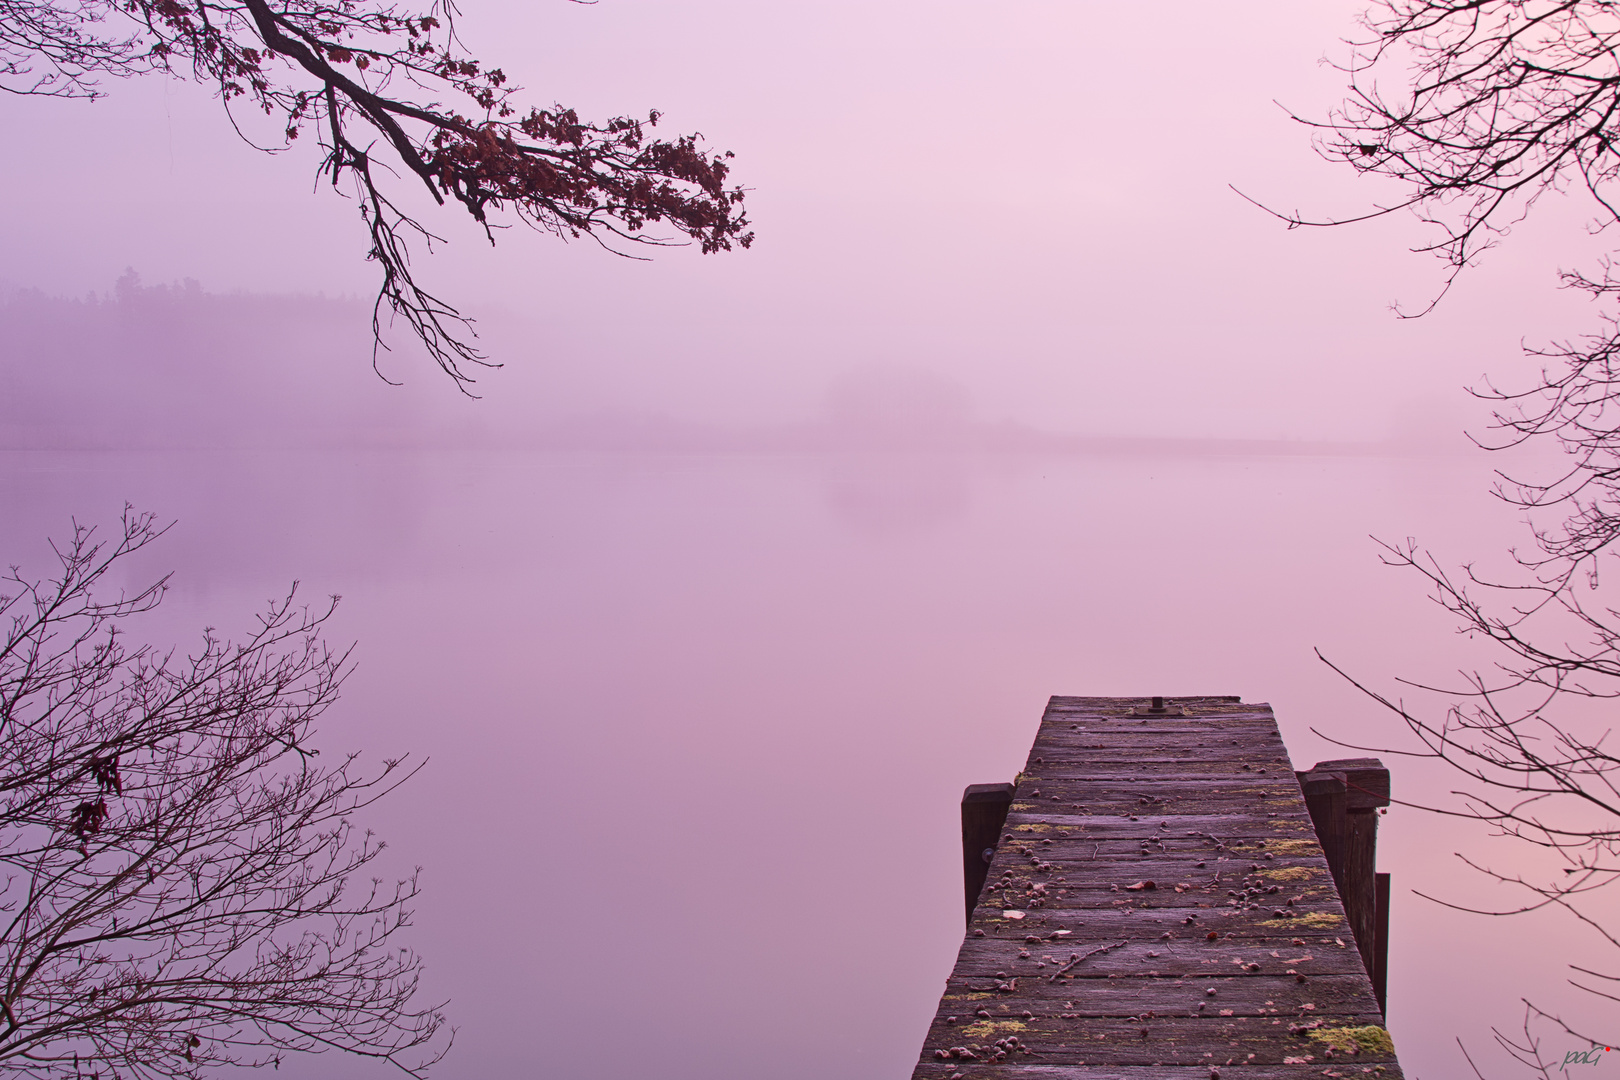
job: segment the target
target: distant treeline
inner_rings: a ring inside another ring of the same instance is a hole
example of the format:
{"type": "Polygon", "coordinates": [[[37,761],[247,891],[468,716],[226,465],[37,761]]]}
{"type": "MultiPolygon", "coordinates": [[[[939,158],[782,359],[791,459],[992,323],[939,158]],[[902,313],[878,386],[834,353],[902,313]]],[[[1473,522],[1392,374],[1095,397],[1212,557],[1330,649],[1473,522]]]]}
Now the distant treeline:
{"type": "Polygon", "coordinates": [[[511,363],[504,372],[481,371],[477,401],[458,392],[408,338],[397,353],[381,352],[374,371],[370,302],[317,296],[206,292],[196,281],[147,287],[129,270],[109,293],[71,300],[28,289],[0,290],[0,450],[247,447],[495,447],[616,452],[775,453],[891,452],[1159,456],[1252,455],[1350,455],[1412,452],[1405,444],[1182,436],[1172,429],[1134,436],[1049,433],[1015,421],[977,419],[953,387],[926,376],[838,376],[818,418],[798,422],[717,423],[601,404],[571,408],[545,372],[591,366],[589,351],[545,340],[511,312],[491,320],[490,358],[511,363]]]}
{"type": "Polygon", "coordinates": [[[371,369],[370,306],[357,300],[206,292],[193,280],[174,285],[143,286],[134,272],[126,272],[110,293],[69,300],[22,288],[0,295],[0,448],[120,448],[389,441],[421,426],[420,392],[386,386],[371,369]]]}

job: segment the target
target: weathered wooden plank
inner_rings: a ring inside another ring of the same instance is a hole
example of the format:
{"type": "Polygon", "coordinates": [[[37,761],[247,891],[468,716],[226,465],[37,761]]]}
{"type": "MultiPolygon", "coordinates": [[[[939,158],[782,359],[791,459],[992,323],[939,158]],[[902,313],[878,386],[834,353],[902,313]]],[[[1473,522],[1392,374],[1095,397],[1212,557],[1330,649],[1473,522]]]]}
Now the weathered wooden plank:
{"type": "MultiPolygon", "coordinates": [[[[923,1060],[994,1061],[998,1040],[1017,1037],[1016,1047],[1002,1059],[1045,1064],[1192,1065],[1227,1059],[1262,1065],[1307,1064],[1301,1057],[1325,1058],[1328,1047],[1316,1032],[1338,1032],[1378,1026],[1377,1013],[1370,1017],[1343,1016],[1322,1024],[1289,1016],[1236,1016],[1170,1017],[1146,1009],[1136,1018],[1071,1018],[1017,1017],[1006,1019],[959,1018],[955,1025],[941,1020],[929,1033],[945,1045],[933,1048],[923,1060]],[[974,1053],[971,1059],[959,1054],[964,1047],[974,1053]],[[940,1057],[940,1049],[952,1056],[940,1057]]],[[[1395,1061],[1386,1037],[1362,1035],[1351,1052],[1349,1035],[1331,1057],[1363,1065],[1395,1061]]]]}
{"type": "MultiPolygon", "coordinates": [[[[1207,838],[1222,856],[1241,852],[1220,850],[1234,836],[1253,838],[1273,837],[1286,833],[1307,839],[1316,835],[1308,820],[1301,815],[1299,802],[1272,801],[1269,807],[1261,800],[1245,799],[1242,804],[1213,810],[1197,805],[1185,807],[1161,804],[1132,806],[1122,813],[1088,813],[1064,807],[1014,804],[1001,830],[1003,840],[1026,845],[1059,839],[1058,832],[1127,835],[1140,839],[1152,835],[1185,839],[1207,838]]],[[[1264,847],[1250,858],[1263,857],[1264,847]]],[[[1294,851],[1305,854],[1307,849],[1295,847],[1294,851]]],[[[1281,854],[1283,849],[1272,848],[1273,854],[1281,854]]],[[[1320,855],[1320,847],[1309,854],[1320,855]]]]}
{"type": "Polygon", "coordinates": [[[1188,727],[1184,718],[1155,724],[1119,723],[1096,724],[1044,725],[1037,736],[1039,742],[1032,747],[1028,759],[1048,757],[1066,748],[1087,748],[1106,753],[1114,753],[1136,746],[1167,756],[1188,747],[1237,750],[1245,747],[1256,755],[1256,764],[1272,761],[1284,754],[1284,743],[1271,737],[1269,724],[1200,721],[1197,728],[1188,727]]]}
{"type": "Polygon", "coordinates": [[[1125,724],[1089,729],[1055,727],[1042,732],[1038,750],[1033,749],[1027,760],[1083,753],[1118,754],[1129,749],[1140,748],[1162,758],[1176,757],[1194,751],[1231,754],[1246,748],[1252,755],[1254,767],[1277,767],[1285,753],[1283,744],[1263,734],[1261,725],[1228,726],[1206,738],[1191,738],[1173,729],[1125,724]]]}
{"type": "MultiPolygon", "coordinates": [[[[1195,836],[1222,831],[1217,827],[1254,829],[1256,833],[1273,834],[1286,827],[1303,836],[1315,834],[1310,822],[1297,817],[1267,823],[1262,813],[1256,814],[1254,804],[1259,792],[1243,792],[1241,805],[1222,811],[1205,811],[1196,799],[1163,799],[1130,793],[1134,804],[1128,813],[1075,812],[1063,807],[1044,809],[1041,813],[1021,812],[1016,822],[1054,825],[1072,829],[1129,831],[1133,834],[1170,829],[1172,835],[1195,836]],[[1144,821],[1145,825],[1129,824],[1144,821]]],[[[1301,801],[1284,794],[1269,796],[1277,800],[1276,809],[1285,803],[1297,808],[1301,801]]],[[[1038,828],[1014,829],[1004,828],[1003,832],[1011,831],[1040,833],[1046,831],[1038,828]]],[[[1040,836],[1015,838],[1031,842],[1041,840],[1040,836]]]]}
{"type": "Polygon", "coordinates": [[[1225,698],[1175,699],[1166,703],[1173,715],[1138,716],[1148,699],[1052,699],[1020,776],[983,891],[922,1052],[913,1080],[1029,1080],[1113,1076],[1126,1080],[1201,1080],[1226,1067],[1230,1075],[1275,1080],[1353,1069],[1356,1075],[1400,1076],[1365,968],[1270,709],[1225,698]]]}
{"type": "MultiPolygon", "coordinates": [[[[1012,1033],[1035,1054],[1049,1061],[1088,1055],[1092,1052],[1112,1052],[1115,1060],[1149,1062],[1168,1059],[1159,1046],[1143,1046],[1143,1028],[1147,1029],[1148,1040],[1180,1044],[1183,1048],[1220,1043],[1247,1036],[1272,1041],[1270,1061],[1277,1062],[1323,1040],[1312,1032],[1339,1032],[1346,1028],[1365,1027],[1367,1018],[1347,1014],[1326,1018],[1266,1013],[1238,1016],[1207,1010],[1203,1013],[1170,1015],[1144,1007],[1137,1014],[1103,1017],[1071,1012],[1051,1014],[996,1014],[986,1017],[964,1011],[939,1018],[930,1033],[944,1043],[959,1039],[958,1045],[971,1045],[970,1039],[986,1043],[1012,1033]],[[1065,1050],[1080,1047],[1080,1056],[1065,1050]]],[[[1342,1052],[1369,1060],[1391,1060],[1393,1055],[1386,1041],[1371,1033],[1363,1033],[1354,1049],[1346,1045],[1333,1047],[1336,1057],[1342,1052]]],[[[927,1057],[943,1060],[936,1051],[927,1057]]]]}
{"type": "Polygon", "coordinates": [[[1340,1055],[1333,1059],[1319,1059],[1304,1048],[1306,1063],[1315,1069],[1302,1069],[1296,1065],[1270,1065],[1244,1061],[1229,1052],[1223,1060],[1220,1054],[1206,1053],[1204,1062],[1194,1065],[1154,1064],[1150,1065],[1094,1064],[1037,1065],[1007,1062],[994,1064],[960,1061],[921,1063],[914,1074],[917,1080],[1220,1080],[1224,1077],[1245,1080],[1301,1080],[1305,1076],[1359,1077],[1363,1080],[1403,1080],[1398,1062],[1388,1061],[1365,1067],[1357,1059],[1340,1055]],[[1241,1065],[1241,1071],[1232,1069],[1233,1065],[1241,1065]]]}
{"type": "Polygon", "coordinates": [[[1242,711],[1199,710],[1195,714],[1200,724],[1193,728],[1184,723],[1186,717],[1150,718],[1120,714],[1110,715],[1057,712],[1045,719],[1038,729],[1041,734],[1057,732],[1070,733],[1095,733],[1106,730],[1123,732],[1162,731],[1178,737],[1202,737],[1206,739],[1230,738],[1235,731],[1252,733],[1263,744],[1280,743],[1281,737],[1271,717],[1242,711]]]}
{"type": "MultiPolygon", "coordinates": [[[[1192,774],[1182,777],[1180,782],[1168,781],[1160,774],[1134,776],[1112,780],[1106,777],[1089,777],[1087,783],[1095,788],[1099,794],[1124,794],[1114,789],[1130,788],[1133,795],[1159,792],[1181,797],[1220,794],[1225,790],[1259,790],[1261,785],[1289,784],[1286,777],[1276,778],[1269,772],[1264,775],[1244,775],[1236,778],[1222,777],[1202,777],[1192,774]]],[[[1298,794],[1297,787],[1287,787],[1291,793],[1298,794]]]]}
{"type": "Polygon", "coordinates": [[[1364,971],[1358,952],[1348,945],[1335,945],[1333,938],[1314,934],[1311,945],[1293,946],[1288,938],[1262,937],[1208,941],[1203,933],[1165,940],[1159,934],[1107,939],[1093,933],[1034,943],[1008,938],[968,938],[959,954],[955,974],[965,978],[985,978],[1004,971],[1011,977],[1050,978],[1071,962],[1071,958],[1120,941],[1122,945],[1091,957],[1069,970],[1069,974],[1093,977],[1123,974],[1137,975],[1149,968],[1163,975],[1235,974],[1256,973],[1295,975],[1359,974],[1364,971]]]}
{"type": "Polygon", "coordinates": [[[1062,794],[1056,799],[1024,799],[1010,807],[1008,821],[1014,825],[1033,820],[1055,819],[1117,818],[1141,820],[1182,814],[1201,816],[1252,816],[1258,821],[1298,814],[1301,808],[1299,801],[1269,793],[1261,796],[1261,788],[1249,791],[1215,792],[1195,798],[1143,802],[1141,796],[1134,793],[1122,793],[1099,800],[1097,793],[1077,798],[1062,794]]]}
{"type": "MultiPolygon", "coordinates": [[[[1019,802],[1037,804],[1049,801],[1075,801],[1077,795],[1110,798],[1128,796],[1139,800],[1147,791],[1144,785],[1158,775],[1158,770],[1150,770],[1148,764],[1120,766],[1118,770],[1076,766],[1060,778],[1027,776],[1018,797],[1019,802]],[[1108,790],[1113,787],[1125,788],[1137,785],[1137,791],[1108,790]]],[[[1179,797],[1226,798],[1274,798],[1298,800],[1299,791],[1293,780],[1286,777],[1263,777],[1242,773],[1219,773],[1210,768],[1188,765],[1187,771],[1188,782],[1206,781],[1209,786],[1203,790],[1189,787],[1178,789],[1179,797]]],[[[1076,801],[1087,802],[1082,796],[1076,801]]]]}
{"type": "Polygon", "coordinates": [[[1284,764],[1283,743],[1270,739],[1260,724],[1243,727],[1228,727],[1217,733],[1201,727],[1195,730],[1184,729],[1185,721],[1177,721],[1183,728],[1151,728],[1133,725],[1118,725],[1112,728],[1053,727],[1043,732],[1039,746],[1031,749],[1029,761],[1051,760],[1078,753],[1118,755],[1138,746],[1160,756],[1167,757],[1193,749],[1209,753],[1232,755],[1247,753],[1255,767],[1284,764]]]}
{"type": "Polygon", "coordinates": [[[1096,872],[1111,875],[1145,875],[1160,879],[1161,885],[1193,877],[1202,883],[1229,882],[1239,879],[1259,879],[1283,886],[1290,881],[1320,877],[1333,880],[1322,859],[1288,853],[1288,845],[1305,843],[1304,839],[1270,838],[1264,844],[1285,853],[1259,862],[1260,870],[1249,870],[1257,861],[1243,856],[1223,858],[1209,846],[1193,844],[1171,836],[1158,841],[1107,838],[1075,835],[1040,851],[1039,862],[1009,859],[991,866],[990,881],[1007,875],[1026,876],[1032,873],[1057,876],[1096,872]]]}
{"type": "MultiPolygon", "coordinates": [[[[1202,889],[1176,892],[1172,889],[1155,889],[1150,900],[1137,895],[1130,874],[1113,880],[1023,883],[998,881],[987,886],[980,904],[990,909],[1013,909],[1012,919],[1024,914],[1046,913],[1111,907],[1132,910],[1177,910],[1195,917],[1198,910],[1210,910],[1228,917],[1241,917],[1274,925],[1274,934],[1302,920],[1319,927],[1326,918],[1337,924],[1343,919],[1343,912],[1334,901],[1327,885],[1308,887],[1297,893],[1264,898],[1261,902],[1202,889]]],[[[1001,910],[990,910],[985,918],[1002,917],[1001,910]]]]}
{"type": "Polygon", "coordinates": [[[1034,851],[1018,851],[1008,862],[1069,862],[1090,857],[1090,845],[1101,843],[1152,847],[1152,854],[1168,854],[1175,858],[1240,863],[1264,863],[1269,865],[1286,860],[1298,861],[1321,858],[1303,847],[1313,834],[1295,818],[1292,823],[1272,824],[1267,816],[1256,814],[1249,823],[1227,822],[1221,831],[1154,828],[1154,821],[1133,827],[1128,817],[1107,825],[1085,826],[1052,821],[1048,815],[1010,819],[1003,831],[1002,845],[1034,845],[1034,851]]]}
{"type": "Polygon", "coordinates": [[[1068,782],[1032,782],[1009,808],[1009,813],[1060,814],[1078,813],[1083,816],[1088,812],[1093,816],[1127,816],[1131,814],[1263,813],[1268,810],[1296,812],[1303,807],[1295,789],[1281,785],[1234,785],[1230,782],[1201,791],[1187,791],[1173,799],[1142,789],[1130,790],[1121,782],[1121,790],[1104,790],[1102,778],[1092,778],[1068,782]],[[1204,810],[1203,803],[1213,803],[1221,809],[1204,810]],[[1101,803],[1120,803],[1103,810],[1101,803]],[[1271,806],[1258,805],[1267,800],[1275,801],[1271,806]]]}
{"type": "MultiPolygon", "coordinates": [[[[1053,941],[1081,935],[1102,940],[1136,939],[1197,931],[1207,939],[1207,932],[1217,932],[1220,939],[1258,939],[1313,942],[1341,938],[1349,925],[1341,920],[1331,925],[1316,925],[1327,920],[1303,920],[1297,925],[1284,926],[1273,920],[1255,920],[1228,915],[1229,908],[1167,907],[1159,908],[1075,906],[1023,910],[1024,919],[1006,919],[999,908],[974,927],[985,932],[982,937],[1028,943],[1029,937],[1053,941]]],[[[970,931],[968,938],[977,941],[981,935],[970,931]]]]}
{"type": "Polygon", "coordinates": [[[1000,969],[1008,972],[1006,978],[953,975],[947,981],[941,1007],[966,1008],[969,1001],[996,1014],[1019,1015],[1028,1010],[1039,1016],[1072,1010],[1077,1016],[1116,1017],[1138,1014],[1144,1010],[1187,1017],[1230,1009],[1240,1016],[1279,1015],[1271,1010],[1300,1015],[1378,1015],[1377,1005],[1364,972],[1307,976],[1303,982],[1283,973],[1244,975],[1218,974],[1173,974],[1147,966],[1157,961],[1142,960],[1135,973],[1089,972],[1087,959],[1069,973],[1020,977],[1013,968],[1000,969]]]}
{"type": "Polygon", "coordinates": [[[1214,792],[1250,784],[1275,783],[1270,773],[1263,776],[1247,776],[1236,779],[1226,778],[1201,778],[1189,775],[1172,781],[1159,774],[1110,782],[1105,778],[1090,780],[1100,793],[1107,793],[1116,788],[1132,788],[1132,794],[1158,792],[1181,796],[1202,793],[1214,792]]]}
{"type": "Polygon", "coordinates": [[[1260,818],[1280,818],[1298,812],[1300,804],[1287,796],[1267,795],[1266,799],[1277,799],[1273,805],[1261,805],[1258,789],[1231,792],[1213,791],[1206,794],[1175,798],[1151,797],[1144,803],[1142,794],[1134,791],[1122,791],[1114,793],[1089,792],[1078,798],[1061,796],[1057,799],[1023,800],[1015,811],[1014,823],[1033,819],[1106,817],[1137,818],[1180,814],[1201,815],[1251,815],[1260,818]]]}

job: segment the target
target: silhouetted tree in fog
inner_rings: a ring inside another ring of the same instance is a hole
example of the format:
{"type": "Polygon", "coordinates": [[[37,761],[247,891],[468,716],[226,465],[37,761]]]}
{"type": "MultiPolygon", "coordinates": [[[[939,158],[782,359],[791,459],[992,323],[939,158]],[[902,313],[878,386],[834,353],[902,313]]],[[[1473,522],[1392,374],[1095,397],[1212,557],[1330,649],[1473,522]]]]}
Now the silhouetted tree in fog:
{"type": "Polygon", "coordinates": [[[355,815],[410,775],[400,761],[386,761],[366,776],[353,756],[326,764],[312,744],[314,722],[337,697],[348,661],[320,638],[331,605],[311,611],[288,597],[269,606],[245,640],[230,643],[208,632],[190,655],[127,643],[125,625],[161,602],[166,578],[132,594],[109,590],[108,575],[160,535],[149,516],[126,513],[119,535],[106,541],[77,526],[50,581],[7,574],[0,609],[10,623],[0,644],[0,1074],[35,1077],[201,1077],[220,1064],[275,1065],[289,1053],[334,1049],[384,1059],[417,1076],[443,1053],[440,1012],[416,1003],[421,961],[396,939],[408,923],[416,877],[387,886],[365,876],[383,846],[354,825],[355,815]]]}
{"type": "Polygon", "coordinates": [[[420,286],[411,268],[407,239],[433,240],[430,230],[389,195],[388,177],[413,177],[439,204],[454,203],[494,237],[492,215],[504,214],[554,235],[659,246],[673,240],[648,231],[664,227],[709,253],[751,244],[741,188],[728,183],[730,154],[708,153],[694,136],[656,138],[659,113],[590,122],[563,105],[525,106],[501,69],[465,53],[454,31],[455,5],[441,0],[418,12],[374,0],[3,0],[0,4],[0,88],[22,95],[96,96],[98,77],[167,72],[215,87],[226,106],[242,102],[274,119],[288,144],[310,131],[322,149],[321,173],[356,197],[382,279],[372,323],[379,334],[383,307],[402,319],[463,390],[471,380],[465,364],[487,362],[470,342],[470,327],[454,306],[420,286]]]}

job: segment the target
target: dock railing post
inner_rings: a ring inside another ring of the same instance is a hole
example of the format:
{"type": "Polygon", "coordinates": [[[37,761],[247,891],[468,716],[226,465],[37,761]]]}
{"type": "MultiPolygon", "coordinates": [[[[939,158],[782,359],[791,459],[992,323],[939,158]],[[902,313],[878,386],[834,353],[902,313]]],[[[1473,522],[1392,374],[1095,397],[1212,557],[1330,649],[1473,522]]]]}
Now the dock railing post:
{"type": "Polygon", "coordinates": [[[1343,893],[1343,854],[1345,839],[1345,785],[1342,777],[1317,774],[1313,771],[1298,773],[1307,808],[1336,887],[1343,893]]]}
{"type": "Polygon", "coordinates": [[[1371,973],[1375,995],[1381,1012],[1387,1017],[1387,1006],[1386,999],[1389,923],[1390,877],[1389,873],[1377,873],[1376,880],[1375,967],[1371,973]]]}
{"type": "Polygon", "coordinates": [[[1390,774],[1377,758],[1322,761],[1309,771],[1298,774],[1310,814],[1339,893],[1368,976],[1372,979],[1381,1009],[1384,1004],[1383,976],[1387,969],[1388,876],[1376,874],[1377,809],[1390,804],[1390,774]],[[1383,902],[1381,906],[1379,877],[1383,877],[1383,902]]]}
{"type": "Polygon", "coordinates": [[[1003,783],[970,785],[965,790],[961,804],[961,815],[966,918],[969,925],[986,880],[991,857],[999,843],[1001,833],[1012,799],[1014,784],[1003,783]]]}

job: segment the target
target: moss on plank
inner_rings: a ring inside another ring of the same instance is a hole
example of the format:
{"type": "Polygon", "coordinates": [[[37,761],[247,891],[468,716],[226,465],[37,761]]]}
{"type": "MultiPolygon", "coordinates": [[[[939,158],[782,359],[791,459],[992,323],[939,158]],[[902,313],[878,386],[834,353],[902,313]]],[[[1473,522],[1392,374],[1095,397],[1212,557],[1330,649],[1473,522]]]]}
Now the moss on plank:
{"type": "Polygon", "coordinates": [[[1390,1056],[1394,1054],[1393,1043],[1386,1029],[1375,1025],[1356,1027],[1325,1027],[1312,1030],[1307,1034],[1310,1039],[1336,1051],[1353,1055],[1363,1053],[1390,1056]]]}
{"type": "Polygon", "coordinates": [[[1293,929],[1304,927],[1315,929],[1323,929],[1343,925],[1342,916],[1326,912],[1313,912],[1291,918],[1271,919],[1262,921],[1258,925],[1268,928],[1293,929]]]}
{"type": "Polygon", "coordinates": [[[1297,918],[1294,922],[1314,927],[1340,926],[1344,921],[1342,916],[1334,913],[1326,912],[1313,912],[1297,918]]]}

